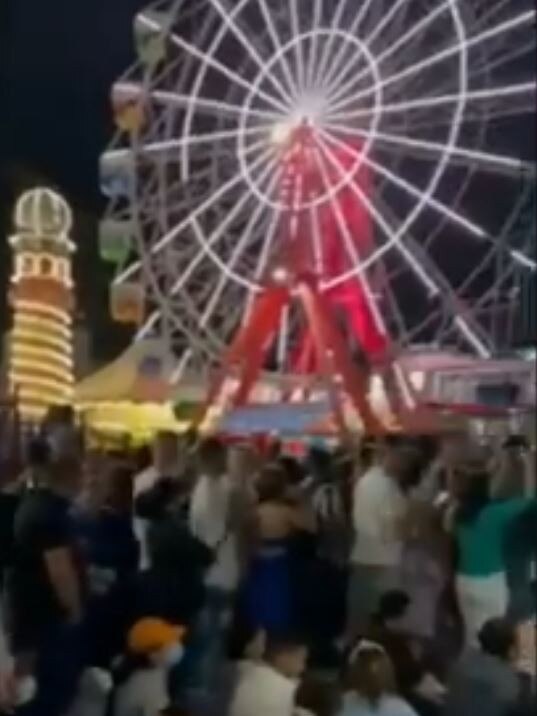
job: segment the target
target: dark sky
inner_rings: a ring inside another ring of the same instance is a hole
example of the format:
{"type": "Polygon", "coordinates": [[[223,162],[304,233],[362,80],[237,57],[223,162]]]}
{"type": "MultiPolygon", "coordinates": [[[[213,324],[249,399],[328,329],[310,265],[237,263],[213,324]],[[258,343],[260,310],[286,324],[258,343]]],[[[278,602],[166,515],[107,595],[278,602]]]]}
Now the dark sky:
{"type": "Polygon", "coordinates": [[[10,265],[5,239],[10,227],[10,214],[14,198],[25,188],[41,183],[57,188],[73,205],[76,215],[75,237],[79,248],[75,266],[79,281],[79,307],[86,313],[94,331],[94,344],[100,358],[114,355],[125,336],[108,320],[107,289],[109,278],[105,265],[96,261],[97,250],[95,235],[96,222],[102,207],[98,191],[98,157],[109,140],[112,129],[108,98],[110,85],[133,60],[132,19],[144,0],[0,0],[0,233],[0,328],[5,328],[7,315],[4,287],[10,265]]]}

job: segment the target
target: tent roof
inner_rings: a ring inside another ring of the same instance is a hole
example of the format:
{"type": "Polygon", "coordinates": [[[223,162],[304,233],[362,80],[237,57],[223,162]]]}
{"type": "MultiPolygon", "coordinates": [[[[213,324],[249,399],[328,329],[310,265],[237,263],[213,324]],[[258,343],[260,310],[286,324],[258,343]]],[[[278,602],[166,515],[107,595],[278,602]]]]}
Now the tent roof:
{"type": "Polygon", "coordinates": [[[106,401],[160,402],[170,398],[170,378],[172,361],[160,343],[155,341],[144,341],[133,345],[115,360],[79,383],[75,389],[75,402],[80,403],[96,403],[106,401]]]}

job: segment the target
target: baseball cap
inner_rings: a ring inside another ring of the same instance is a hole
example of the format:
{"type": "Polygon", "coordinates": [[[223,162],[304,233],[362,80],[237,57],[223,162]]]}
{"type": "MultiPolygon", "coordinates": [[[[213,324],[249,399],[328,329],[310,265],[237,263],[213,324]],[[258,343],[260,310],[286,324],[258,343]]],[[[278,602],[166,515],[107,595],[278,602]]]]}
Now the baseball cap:
{"type": "Polygon", "coordinates": [[[186,632],[185,628],[157,618],[143,618],[133,625],[128,634],[127,641],[129,651],[135,654],[144,655],[157,651],[182,641],[186,632]]]}

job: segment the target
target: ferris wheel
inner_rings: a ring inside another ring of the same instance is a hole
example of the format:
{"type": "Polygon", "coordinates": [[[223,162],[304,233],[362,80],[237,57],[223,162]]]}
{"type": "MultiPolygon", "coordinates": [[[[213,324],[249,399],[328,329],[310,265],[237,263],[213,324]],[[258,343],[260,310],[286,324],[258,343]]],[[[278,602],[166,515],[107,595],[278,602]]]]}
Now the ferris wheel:
{"type": "MultiPolygon", "coordinates": [[[[535,175],[531,114],[535,113],[535,11],[531,0],[287,0],[181,0],[157,3],[136,17],[135,31],[139,60],[112,89],[118,134],[102,159],[102,184],[110,200],[101,228],[101,252],[117,266],[112,288],[118,318],[138,322],[137,338],[160,336],[178,358],[178,375],[189,362],[215,365],[269,283],[299,281],[302,275],[312,276],[346,337],[367,357],[421,343],[453,346],[487,358],[501,346],[489,319],[492,307],[514,295],[521,272],[535,271],[533,235],[515,230],[532,195],[535,175]]],[[[291,304],[282,312],[266,366],[287,371],[297,369],[307,352],[307,328],[299,310],[291,304]]]]}

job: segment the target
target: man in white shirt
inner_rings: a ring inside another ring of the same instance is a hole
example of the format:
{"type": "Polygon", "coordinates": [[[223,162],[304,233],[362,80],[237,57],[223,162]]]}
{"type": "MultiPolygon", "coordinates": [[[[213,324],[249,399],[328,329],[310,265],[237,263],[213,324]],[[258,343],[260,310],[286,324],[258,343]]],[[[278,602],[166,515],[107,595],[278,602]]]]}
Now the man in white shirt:
{"type": "MultiPolygon", "coordinates": [[[[134,480],[133,495],[134,499],[138,498],[141,494],[153,488],[161,478],[174,478],[179,477],[180,468],[179,463],[179,448],[177,435],[169,432],[161,432],[156,435],[153,447],[153,464],[137,475],[134,480]]],[[[147,534],[149,525],[147,520],[135,517],[133,527],[135,534],[140,546],[140,569],[145,569],[149,567],[149,557],[147,541],[147,534]]]]}
{"type": "Polygon", "coordinates": [[[348,608],[349,636],[360,634],[367,627],[369,619],[376,608],[381,593],[398,586],[403,547],[404,533],[409,504],[402,488],[408,466],[407,449],[398,438],[391,437],[386,442],[379,462],[371,467],[356,483],[353,495],[353,523],[355,539],[351,555],[351,571],[348,608]]]}
{"type": "Polygon", "coordinates": [[[216,678],[216,672],[222,657],[222,641],[227,624],[230,620],[233,598],[240,579],[238,525],[236,517],[237,488],[227,473],[227,453],[225,445],[215,438],[209,438],[200,445],[198,452],[198,462],[199,476],[191,497],[189,520],[191,533],[213,552],[214,560],[206,575],[206,602],[201,617],[201,632],[199,636],[203,643],[203,658],[199,670],[199,686],[204,690],[209,690],[216,678]]]}
{"type": "Polygon", "coordinates": [[[295,695],[297,690],[299,680],[305,670],[308,653],[306,646],[299,641],[282,639],[269,641],[266,651],[264,661],[258,664],[250,664],[241,674],[231,706],[230,716],[291,716],[294,712],[295,695]]]}

